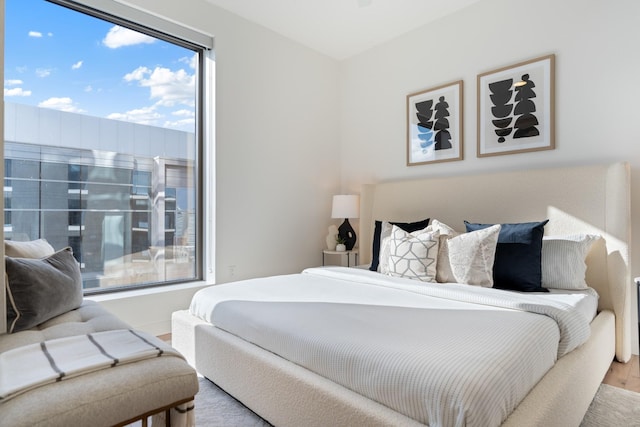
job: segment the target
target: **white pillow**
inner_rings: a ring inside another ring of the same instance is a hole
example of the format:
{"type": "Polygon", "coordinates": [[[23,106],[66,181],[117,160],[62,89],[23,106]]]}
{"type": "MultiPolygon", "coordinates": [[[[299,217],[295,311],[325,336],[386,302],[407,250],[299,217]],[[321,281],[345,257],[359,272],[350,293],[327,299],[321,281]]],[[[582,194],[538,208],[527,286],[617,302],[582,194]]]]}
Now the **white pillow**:
{"type": "Polygon", "coordinates": [[[587,265],[586,267],[585,259],[593,243],[601,237],[597,235],[581,234],[580,235],[562,236],[551,236],[543,238],[541,262],[542,268],[542,287],[554,289],[580,290],[589,288],[585,280],[587,265]]]}
{"type": "Polygon", "coordinates": [[[51,255],[56,252],[53,247],[44,239],[36,239],[38,240],[26,241],[20,241],[4,240],[5,256],[8,256],[16,258],[43,258],[51,255]]]}
{"type": "Polygon", "coordinates": [[[462,283],[476,286],[493,287],[493,266],[498,238],[501,226],[497,224],[487,228],[457,235],[453,237],[447,236],[440,241],[441,245],[438,257],[437,272],[437,281],[443,283],[462,283]]]}
{"type": "Polygon", "coordinates": [[[390,242],[392,229],[393,225],[387,221],[383,221],[381,225],[380,246],[378,272],[385,274],[389,274],[388,264],[390,252],[390,242]]]}
{"type": "MultiPolygon", "coordinates": [[[[378,272],[388,275],[389,271],[388,265],[389,255],[389,245],[393,224],[387,221],[383,221],[381,225],[379,259],[378,272]]],[[[429,225],[421,231],[434,232],[439,232],[440,236],[440,244],[444,238],[460,234],[452,228],[445,224],[433,219],[429,225]]]]}
{"type": "Polygon", "coordinates": [[[442,237],[443,236],[454,237],[462,233],[456,231],[448,225],[441,222],[436,219],[433,219],[428,227],[433,231],[438,231],[442,237]]]}
{"type": "Polygon", "coordinates": [[[439,233],[427,231],[428,227],[420,231],[409,233],[394,225],[391,234],[389,241],[388,275],[397,277],[401,277],[420,280],[427,282],[435,282],[437,257],[438,253],[439,233]]]}

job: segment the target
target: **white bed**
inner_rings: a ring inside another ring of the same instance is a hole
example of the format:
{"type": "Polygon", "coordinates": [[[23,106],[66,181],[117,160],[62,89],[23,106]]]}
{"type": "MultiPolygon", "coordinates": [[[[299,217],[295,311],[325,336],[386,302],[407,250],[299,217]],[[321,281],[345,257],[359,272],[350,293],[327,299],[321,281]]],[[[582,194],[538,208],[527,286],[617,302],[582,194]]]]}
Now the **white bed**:
{"type": "MultiPolygon", "coordinates": [[[[497,424],[496,416],[506,425],[578,425],[615,355],[622,362],[630,358],[630,278],[628,265],[629,227],[629,169],[627,164],[616,164],[421,180],[392,182],[365,186],[362,193],[360,245],[363,262],[369,262],[370,254],[361,248],[371,248],[373,222],[376,218],[407,222],[426,217],[437,218],[462,229],[463,220],[498,223],[550,220],[545,227],[545,235],[598,234],[604,238],[590,252],[587,261],[587,284],[598,292],[598,313],[576,344],[566,346],[567,354],[558,349],[559,360],[547,360],[524,391],[509,387],[505,393],[516,400],[517,408],[507,407],[502,415],[490,415],[478,424],[497,424]]],[[[267,331],[272,330],[286,298],[272,290],[265,297],[277,300],[269,304],[250,302],[261,298],[250,297],[247,302],[226,302],[213,309],[221,301],[241,299],[222,291],[239,285],[222,285],[217,292],[221,297],[209,307],[194,300],[192,309],[173,313],[173,343],[202,373],[274,425],[421,425],[421,421],[451,425],[456,423],[446,417],[422,416],[395,403],[393,396],[369,398],[363,390],[347,382],[348,387],[339,384],[342,373],[333,374],[313,367],[320,375],[278,356],[279,348],[267,351],[234,334],[246,334],[248,339],[266,347],[264,330],[235,325],[229,319],[247,316],[247,325],[266,323],[267,331]],[[207,316],[217,310],[218,317],[207,316]],[[262,317],[270,322],[255,322],[262,317]]],[[[326,326],[340,327],[345,307],[352,301],[328,301],[320,308],[331,314],[313,334],[321,333],[326,326]]],[[[309,301],[305,307],[280,320],[286,323],[295,319],[305,327],[297,332],[302,335],[316,323],[307,308],[316,303],[309,301]]],[[[312,358],[322,345],[299,351],[301,359],[312,358]]],[[[299,276],[307,283],[310,276],[323,275],[325,270],[312,269],[299,276]]],[[[520,380],[521,371],[516,363],[506,373],[520,380]]],[[[276,335],[276,341],[296,351],[296,344],[276,335]]],[[[413,316],[412,305],[419,304],[411,297],[408,309],[404,309],[401,316],[413,316]]],[[[295,280],[296,276],[265,279],[272,282],[295,280]]],[[[358,272],[375,282],[378,272],[358,272]]],[[[386,323],[381,315],[374,329],[383,329],[386,323]]],[[[339,274],[354,275],[356,270],[336,269],[339,274]]],[[[395,312],[396,304],[388,303],[384,310],[395,312]]],[[[398,279],[399,287],[414,280],[398,279]]],[[[349,283],[343,276],[331,280],[349,283]]],[[[353,336],[364,335],[361,330],[354,329],[353,336]]],[[[490,376],[480,379],[489,386],[490,376]]],[[[389,385],[381,385],[378,389],[389,390],[389,385]]],[[[474,288],[480,294],[487,290],[474,288]]],[[[474,414],[478,420],[485,416],[474,414]]]]}

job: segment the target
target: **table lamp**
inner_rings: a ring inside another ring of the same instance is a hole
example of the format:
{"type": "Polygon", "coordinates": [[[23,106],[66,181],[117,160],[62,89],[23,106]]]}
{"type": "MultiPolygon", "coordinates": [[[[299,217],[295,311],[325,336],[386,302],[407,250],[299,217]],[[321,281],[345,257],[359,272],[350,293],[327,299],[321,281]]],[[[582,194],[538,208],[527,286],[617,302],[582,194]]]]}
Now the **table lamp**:
{"type": "Polygon", "coordinates": [[[332,212],[332,218],[344,218],[344,222],[338,227],[338,234],[345,242],[346,250],[352,250],[356,242],[356,234],[349,222],[349,218],[359,218],[359,195],[333,195],[332,212]]]}

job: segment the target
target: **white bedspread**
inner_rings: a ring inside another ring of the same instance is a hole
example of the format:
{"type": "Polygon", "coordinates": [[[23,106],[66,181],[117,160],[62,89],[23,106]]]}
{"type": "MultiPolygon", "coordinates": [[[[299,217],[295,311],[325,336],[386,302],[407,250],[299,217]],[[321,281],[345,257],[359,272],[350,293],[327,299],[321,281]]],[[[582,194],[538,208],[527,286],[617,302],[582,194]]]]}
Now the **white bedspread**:
{"type": "Polygon", "coordinates": [[[333,267],[305,270],[303,274],[273,277],[211,287],[199,292],[192,302],[191,313],[217,326],[423,423],[434,426],[491,426],[500,424],[555,362],[557,358],[577,347],[589,337],[589,318],[566,302],[575,301],[577,306],[582,297],[563,297],[558,301],[549,295],[525,294],[453,284],[428,284],[388,277],[369,271],[333,267]]]}

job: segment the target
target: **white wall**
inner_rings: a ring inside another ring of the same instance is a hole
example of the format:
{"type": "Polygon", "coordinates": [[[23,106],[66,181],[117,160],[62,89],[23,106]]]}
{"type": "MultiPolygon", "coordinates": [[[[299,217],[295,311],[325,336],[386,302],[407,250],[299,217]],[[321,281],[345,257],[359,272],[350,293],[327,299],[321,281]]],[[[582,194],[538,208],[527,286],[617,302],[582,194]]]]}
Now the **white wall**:
{"type": "MultiPolygon", "coordinates": [[[[306,267],[320,264],[326,229],[330,222],[331,196],[339,190],[338,62],[200,0],[179,1],[133,0],[128,3],[214,36],[216,67],[216,108],[215,123],[216,193],[216,281],[220,283],[243,278],[296,272],[306,267]]],[[[157,333],[169,332],[169,314],[177,307],[186,308],[196,287],[182,291],[154,293],[130,298],[125,295],[97,298],[109,309],[136,326],[157,333]]]]}
{"type": "MultiPolygon", "coordinates": [[[[640,3],[635,0],[618,0],[611,2],[572,0],[483,0],[452,15],[343,62],[341,66],[341,135],[342,187],[355,192],[363,183],[402,178],[465,174],[487,171],[523,169],[629,160],[632,168],[632,188],[640,188],[640,133],[638,129],[640,110],[640,56],[637,45],[640,35],[640,3]],[[476,158],[476,74],[551,53],[556,54],[556,150],[483,158],[476,158]],[[406,167],[406,95],[460,79],[464,80],[464,161],[406,167]]],[[[633,247],[640,247],[640,216],[635,215],[633,222],[633,247]]],[[[632,276],[640,276],[640,250],[632,253],[632,276]]],[[[632,211],[640,213],[640,192],[632,195],[632,211]]]]}
{"type": "MultiPolygon", "coordinates": [[[[293,271],[318,263],[330,212],[330,196],[338,191],[359,193],[361,184],[383,180],[628,160],[632,165],[632,187],[640,189],[640,148],[636,128],[640,87],[636,83],[640,68],[640,57],[635,46],[640,37],[640,2],[625,0],[610,2],[570,0],[560,1],[484,0],[452,15],[350,59],[338,63],[200,0],[184,2],[133,0],[128,2],[211,34],[215,37],[217,83],[216,144],[216,258],[218,282],[293,271]],[[476,74],[549,53],[556,53],[556,150],[485,158],[476,158],[476,74]],[[464,79],[464,111],[465,157],[464,161],[411,167],[405,167],[405,94],[460,79],[464,79]]],[[[166,304],[171,294],[142,299],[134,311],[166,304]]],[[[136,324],[167,324],[168,309],[152,319],[132,316],[136,324]]],[[[128,302],[105,303],[126,318],[128,302]]],[[[632,274],[640,276],[639,253],[633,253],[632,274]]],[[[192,292],[183,292],[177,305],[186,306],[192,292]]],[[[640,242],[640,224],[635,220],[633,242],[640,242]]],[[[632,199],[633,211],[640,209],[640,194],[632,199]]]]}
{"type": "Polygon", "coordinates": [[[127,2],[213,35],[216,61],[216,115],[215,119],[216,171],[216,277],[218,282],[247,277],[294,271],[319,262],[326,229],[308,225],[329,223],[331,196],[339,187],[338,136],[338,62],[201,0],[178,2],[147,0],[135,0],[127,2]],[[229,273],[229,266],[235,266],[233,278],[229,273]]]}

